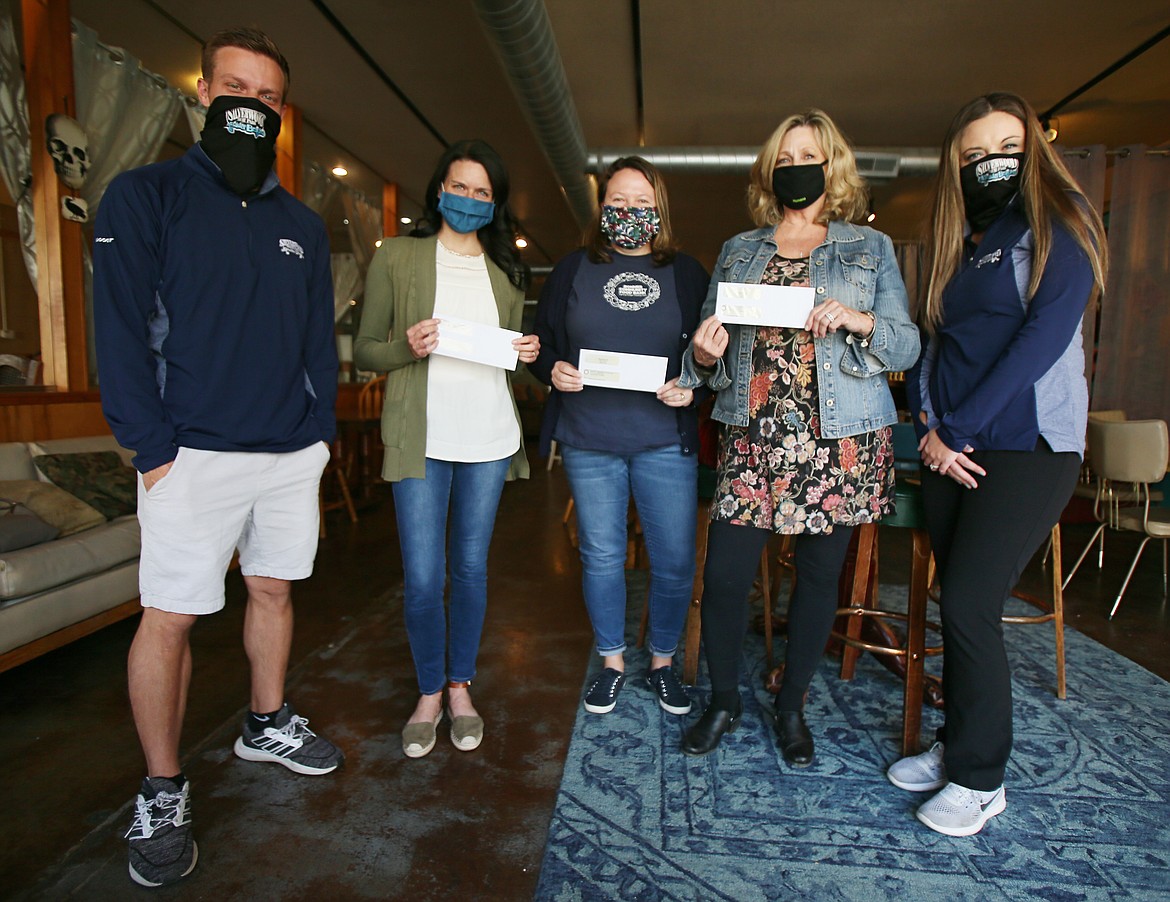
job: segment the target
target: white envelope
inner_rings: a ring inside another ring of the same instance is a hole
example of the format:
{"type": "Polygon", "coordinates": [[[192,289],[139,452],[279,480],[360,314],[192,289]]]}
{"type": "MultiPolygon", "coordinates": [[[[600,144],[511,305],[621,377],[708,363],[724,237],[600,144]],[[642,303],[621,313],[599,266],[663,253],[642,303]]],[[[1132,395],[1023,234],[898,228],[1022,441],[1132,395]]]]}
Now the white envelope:
{"type": "Polygon", "coordinates": [[[581,349],[578,368],[582,375],[585,385],[628,390],[655,392],[666,382],[667,357],[634,354],[590,349],[581,349]]]}
{"type": "Polygon", "coordinates": [[[519,352],[510,344],[514,339],[522,337],[522,333],[455,317],[440,315],[438,330],[439,340],[432,354],[450,357],[510,370],[516,369],[519,352]]]}
{"type": "Polygon", "coordinates": [[[814,305],[815,293],[814,288],[787,286],[720,282],[718,286],[715,316],[723,323],[803,328],[814,305]]]}

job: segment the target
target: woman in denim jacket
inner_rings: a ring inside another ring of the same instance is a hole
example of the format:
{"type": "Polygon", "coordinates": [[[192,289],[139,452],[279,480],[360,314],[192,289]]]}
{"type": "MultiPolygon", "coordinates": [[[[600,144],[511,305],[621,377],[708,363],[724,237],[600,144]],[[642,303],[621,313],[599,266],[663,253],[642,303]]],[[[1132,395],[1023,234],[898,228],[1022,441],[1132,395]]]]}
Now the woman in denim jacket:
{"type": "Polygon", "coordinates": [[[712,686],[711,703],[683,740],[684,753],[706,755],[738,724],[743,710],[738,690],[738,664],[746,628],[747,596],[762,551],[772,533],[796,535],[794,552],[798,577],[790,603],[785,674],[775,705],[779,748],[790,766],[807,766],[813,759],[813,741],[803,716],[804,697],[827,640],[835,614],[839,575],[854,525],[875,521],[892,510],[894,476],[890,426],[897,418],[885,374],[914,364],[920,345],[889,237],[851,222],[865,215],[869,199],[848,142],[824,112],[812,110],[785,119],[764,145],[752,169],[748,206],[759,228],[734,237],[724,245],[709,288],[703,320],[686,355],[680,386],[706,383],[718,393],[712,418],[722,423],[717,488],[712,504],[703,599],[703,640],[712,686]],[[813,287],[816,301],[803,329],[726,325],[713,316],[719,281],[813,287]]]}

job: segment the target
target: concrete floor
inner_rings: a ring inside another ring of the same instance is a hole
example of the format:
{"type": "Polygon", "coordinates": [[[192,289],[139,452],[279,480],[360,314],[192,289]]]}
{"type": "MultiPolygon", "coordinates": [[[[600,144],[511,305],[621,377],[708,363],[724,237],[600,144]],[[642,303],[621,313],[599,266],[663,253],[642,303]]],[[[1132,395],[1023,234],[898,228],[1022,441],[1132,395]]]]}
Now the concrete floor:
{"type": "MultiPolygon", "coordinates": [[[[389,492],[379,486],[355,526],[331,512],[315,575],[296,589],[297,619],[288,695],[316,728],[347,750],[346,766],[331,776],[302,778],[275,766],[240,762],[230,752],[247,697],[247,668],[240,642],[243,589],[238,573],[228,576],[228,609],[199,623],[194,634],[194,671],[183,745],[201,857],[193,877],[172,888],[147,892],[127,878],[123,834],[143,767],[126,699],[124,667],[136,620],[125,621],[0,676],[0,897],[122,899],[145,893],[176,899],[270,898],[299,899],[529,899],[533,893],[592,637],[580,599],[578,563],[559,522],[568,495],[563,472],[534,467],[533,479],[506,487],[492,550],[489,610],[474,697],[487,723],[485,743],[476,753],[458,753],[444,735],[430,757],[414,761],[403,758],[398,734],[415,701],[415,683],[400,612],[401,575],[389,492]]],[[[1104,572],[1091,564],[1077,575],[1066,594],[1069,624],[1170,680],[1170,616],[1161,592],[1160,551],[1151,547],[1114,622],[1105,616],[1136,547],[1134,535],[1110,535],[1104,572]]],[[[882,579],[896,580],[905,568],[904,533],[883,530],[882,579]]],[[[1072,563],[1092,528],[1077,524],[1065,529],[1066,562],[1072,563]]],[[[1041,585],[1045,576],[1035,567],[1025,576],[1025,586],[1041,585]]]]}

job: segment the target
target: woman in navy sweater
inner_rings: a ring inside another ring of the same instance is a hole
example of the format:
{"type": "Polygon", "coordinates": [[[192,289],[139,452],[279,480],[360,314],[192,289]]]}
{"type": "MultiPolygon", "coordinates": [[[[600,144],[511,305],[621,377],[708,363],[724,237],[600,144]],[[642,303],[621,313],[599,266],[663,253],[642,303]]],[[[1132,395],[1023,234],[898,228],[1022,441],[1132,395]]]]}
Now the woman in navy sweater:
{"type": "Polygon", "coordinates": [[[1006,807],[1003,778],[1012,743],[1011,683],[1001,624],[1005,602],[1025,566],[1058,519],[1075,486],[1083,451],[1088,403],[1081,330],[1083,311],[1105,285],[1106,247],[1101,221],[1044,137],[1035,111],[1017,94],[992,93],[969,102],[954,118],[942,149],[927,250],[928,280],[923,316],[930,340],[917,374],[908,379],[911,406],[921,438],[924,504],[941,586],[946,722],[929,751],[892,764],[887,775],[896,786],[913,791],[942,790],[918,808],[917,818],[935,831],[954,836],[972,835],[1006,807]]]}
{"type": "Polygon", "coordinates": [[[558,441],[576,504],[585,601],[605,666],[586,694],[585,710],[602,714],[612,710],[625,679],[625,573],[628,504],[632,490],[650,558],[649,643],[652,659],[645,680],[666,712],[685,715],[692,705],[672,669],[672,659],[690,600],[694,570],[697,497],[697,427],[693,390],[678,386],[682,355],[697,324],[707,285],[707,273],[695,259],[677,251],[670,227],[666,188],[657,169],[640,157],[625,157],[612,163],[598,181],[599,210],[585,237],[585,247],[557,263],[540,295],[535,328],[541,352],[529,369],[551,388],[542,429],[542,453],[547,455],[552,438],[558,441]],[[665,381],[654,393],[585,385],[579,363],[582,349],[655,356],[666,360],[665,381]]]}

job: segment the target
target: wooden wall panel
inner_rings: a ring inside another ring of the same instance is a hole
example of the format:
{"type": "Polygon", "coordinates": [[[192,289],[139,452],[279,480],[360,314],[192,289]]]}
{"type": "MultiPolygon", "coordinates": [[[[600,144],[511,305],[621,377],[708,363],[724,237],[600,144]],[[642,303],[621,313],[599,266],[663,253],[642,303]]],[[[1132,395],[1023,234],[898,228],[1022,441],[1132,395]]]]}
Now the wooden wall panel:
{"type": "Polygon", "coordinates": [[[101,411],[99,395],[95,393],[64,393],[34,397],[19,395],[0,395],[0,442],[45,440],[110,434],[110,429],[101,411]]]}

